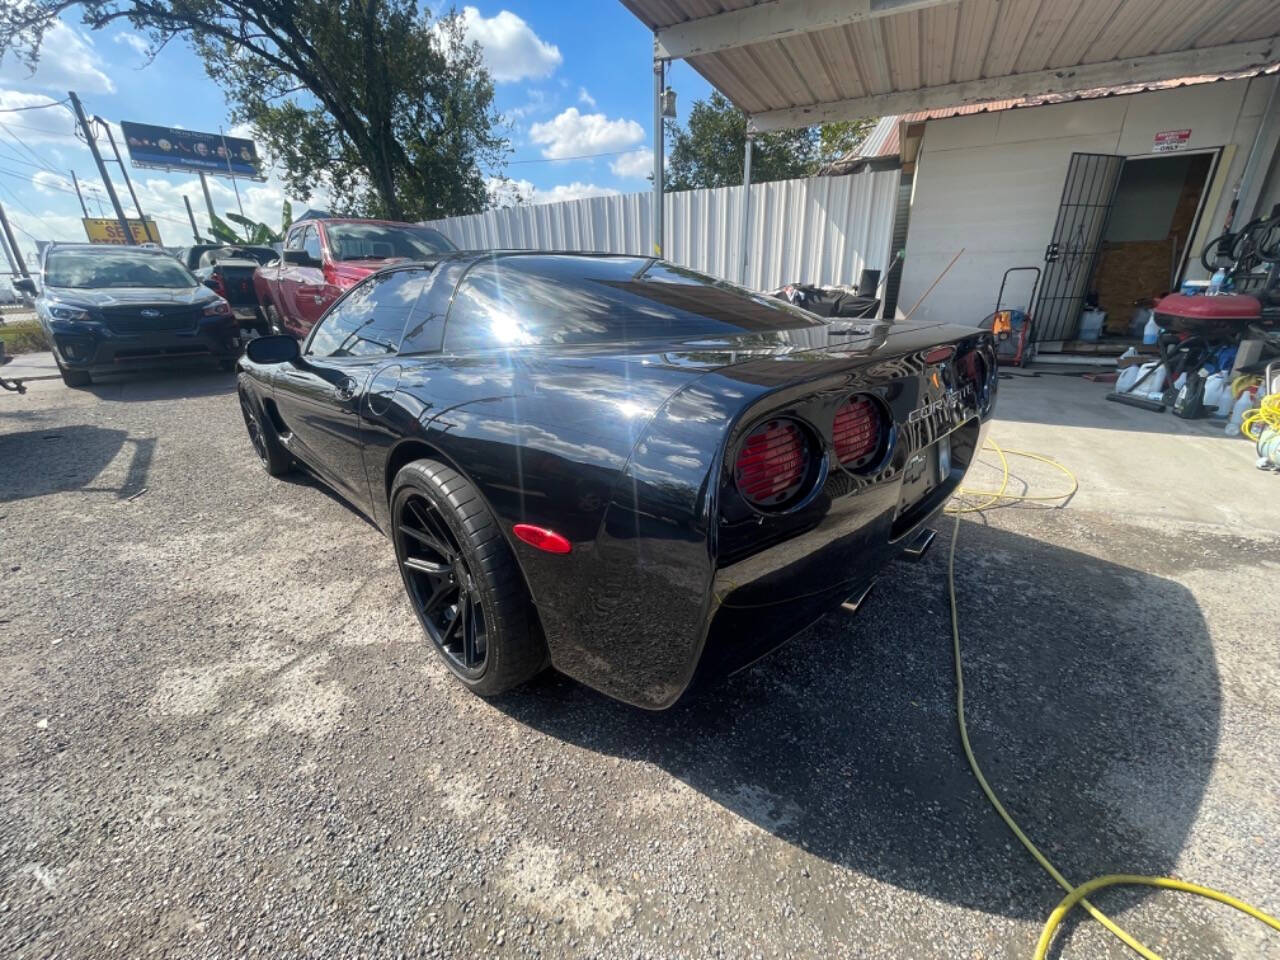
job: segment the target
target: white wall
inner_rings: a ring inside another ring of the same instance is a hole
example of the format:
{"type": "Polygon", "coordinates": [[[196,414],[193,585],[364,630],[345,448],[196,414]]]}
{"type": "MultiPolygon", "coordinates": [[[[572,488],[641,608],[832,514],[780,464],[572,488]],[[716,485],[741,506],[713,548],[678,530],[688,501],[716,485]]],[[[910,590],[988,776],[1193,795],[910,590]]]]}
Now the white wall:
{"type": "MultiPolygon", "coordinates": [[[[1230,187],[1239,177],[1275,77],[1261,77],[1124,96],[928,121],[919,155],[899,305],[908,310],[962,246],[966,253],[917,310],[916,319],[946,319],[975,324],[992,311],[1003,271],[1011,266],[1043,265],[1044,250],[1051,237],[1069,160],[1074,151],[1138,156],[1152,153],[1152,139],[1158,131],[1190,128],[1191,136],[1185,151],[1236,145],[1218,179],[1220,190],[1213,209],[1205,212],[1197,241],[1219,231],[1231,197],[1230,187]]],[[[1028,283],[1015,288],[1012,281],[1006,305],[1023,306],[1028,283]]]]}
{"type": "MultiPolygon", "coordinates": [[[[862,268],[884,269],[889,261],[895,199],[899,175],[896,170],[755,184],[751,188],[750,258],[746,286],[759,290],[774,289],[788,282],[856,285],[862,268]]],[[[428,223],[466,249],[512,248],[648,254],[651,248],[651,194],[643,193],[510,207],[428,223]]],[[[665,196],[666,259],[732,282],[740,282],[742,188],[734,187],[672,193],[665,196]]]]}

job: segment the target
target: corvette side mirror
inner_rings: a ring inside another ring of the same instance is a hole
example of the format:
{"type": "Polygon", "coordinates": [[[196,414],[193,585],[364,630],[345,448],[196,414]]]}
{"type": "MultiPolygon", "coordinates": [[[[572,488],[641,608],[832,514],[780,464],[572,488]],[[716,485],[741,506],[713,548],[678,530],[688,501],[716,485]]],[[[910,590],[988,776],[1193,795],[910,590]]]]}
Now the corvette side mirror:
{"type": "Polygon", "coordinates": [[[248,342],[244,353],[251,362],[264,365],[272,365],[297,361],[300,356],[300,348],[298,342],[293,337],[286,335],[276,335],[256,338],[248,342]]]}

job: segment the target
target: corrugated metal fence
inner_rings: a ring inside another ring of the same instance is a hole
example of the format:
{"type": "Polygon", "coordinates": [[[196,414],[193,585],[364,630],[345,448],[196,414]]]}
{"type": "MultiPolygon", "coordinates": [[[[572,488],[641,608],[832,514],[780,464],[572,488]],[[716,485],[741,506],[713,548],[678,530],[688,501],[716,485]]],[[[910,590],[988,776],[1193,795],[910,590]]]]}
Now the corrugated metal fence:
{"type": "MultiPolygon", "coordinates": [[[[751,188],[750,260],[745,285],[758,290],[771,289],[788,282],[856,285],[862,268],[884,269],[889,262],[898,174],[896,170],[755,184],[751,188]]],[[[651,194],[637,193],[542,204],[526,204],[430,222],[464,249],[514,248],[646,254],[650,249],[651,194]]],[[[671,193],[665,196],[666,259],[736,283],[741,280],[741,186],[671,193]]]]}

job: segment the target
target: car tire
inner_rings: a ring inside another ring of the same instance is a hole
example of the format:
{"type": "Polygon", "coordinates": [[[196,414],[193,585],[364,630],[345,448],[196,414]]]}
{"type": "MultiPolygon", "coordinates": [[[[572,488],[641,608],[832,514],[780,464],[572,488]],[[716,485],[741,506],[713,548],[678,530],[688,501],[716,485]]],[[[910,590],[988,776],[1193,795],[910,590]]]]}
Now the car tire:
{"type": "Polygon", "coordinates": [[[255,313],[254,329],[261,336],[267,336],[273,333],[271,321],[264,308],[260,306],[254,307],[255,313]]]}
{"type": "Polygon", "coordinates": [[[282,324],[278,310],[271,304],[267,304],[263,309],[266,320],[266,326],[268,335],[283,335],[287,333],[282,324]]]}
{"type": "Polygon", "coordinates": [[[391,499],[392,537],[402,578],[411,603],[425,632],[452,673],[476,694],[487,697],[499,695],[533,678],[550,663],[545,642],[517,560],[497,521],[474,486],[454,469],[437,461],[422,458],[403,467],[393,481],[391,499]],[[457,552],[452,560],[428,546],[420,533],[408,533],[406,526],[444,540],[444,546],[457,552]],[[469,629],[473,652],[483,644],[483,660],[470,666],[465,655],[469,629]],[[452,605],[434,594],[437,581],[445,590],[452,589],[458,598],[452,605]],[[449,577],[421,572],[424,564],[453,570],[449,577]],[[455,629],[453,648],[447,642],[449,629],[455,629]]]}
{"type": "Polygon", "coordinates": [[[254,401],[247,386],[248,376],[240,374],[238,394],[242,413],[251,443],[265,472],[271,477],[280,477],[290,472],[294,466],[292,458],[284,447],[269,418],[263,415],[258,405],[254,401]]]}
{"type": "Polygon", "coordinates": [[[92,383],[92,377],[89,371],[81,370],[76,370],[68,369],[59,365],[59,372],[63,381],[68,387],[77,388],[88,386],[92,383]]]}

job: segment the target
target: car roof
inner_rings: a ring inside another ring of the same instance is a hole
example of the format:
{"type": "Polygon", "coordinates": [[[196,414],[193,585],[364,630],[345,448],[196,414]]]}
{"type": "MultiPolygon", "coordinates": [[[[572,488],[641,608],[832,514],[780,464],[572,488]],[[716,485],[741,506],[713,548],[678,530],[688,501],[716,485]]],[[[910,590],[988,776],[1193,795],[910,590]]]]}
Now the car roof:
{"type": "Polygon", "coordinates": [[[128,251],[150,255],[158,255],[172,258],[171,254],[164,250],[159,248],[120,244],[101,244],[66,242],[53,242],[46,249],[46,254],[58,251],[70,250],[81,251],[108,252],[117,252],[128,251]]]}
{"type": "Polygon", "coordinates": [[[436,228],[419,223],[372,218],[344,217],[327,217],[325,218],[310,218],[296,222],[290,227],[311,224],[364,224],[403,227],[417,227],[435,230],[436,228]]]}

